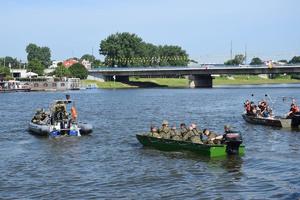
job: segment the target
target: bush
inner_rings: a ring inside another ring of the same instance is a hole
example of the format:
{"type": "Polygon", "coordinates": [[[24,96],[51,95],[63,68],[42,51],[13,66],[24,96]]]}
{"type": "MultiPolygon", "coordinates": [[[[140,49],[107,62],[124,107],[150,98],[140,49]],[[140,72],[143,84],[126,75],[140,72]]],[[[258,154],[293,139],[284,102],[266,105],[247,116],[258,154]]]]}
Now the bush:
{"type": "Polygon", "coordinates": [[[73,64],[69,69],[70,72],[72,77],[74,77],[82,79],[86,79],[88,75],[88,73],[87,69],[84,67],[85,66],[79,63],[75,63],[77,64],[73,64]]]}

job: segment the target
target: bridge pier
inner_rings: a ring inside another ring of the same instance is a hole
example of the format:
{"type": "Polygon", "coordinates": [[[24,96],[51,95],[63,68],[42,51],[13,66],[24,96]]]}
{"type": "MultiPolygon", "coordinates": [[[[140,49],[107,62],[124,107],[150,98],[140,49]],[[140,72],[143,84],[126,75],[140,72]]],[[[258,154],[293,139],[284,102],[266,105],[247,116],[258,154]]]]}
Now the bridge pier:
{"type": "Polygon", "coordinates": [[[189,78],[189,84],[190,88],[212,88],[213,82],[212,84],[212,79],[213,79],[211,75],[209,74],[207,75],[190,75],[189,78]]]}

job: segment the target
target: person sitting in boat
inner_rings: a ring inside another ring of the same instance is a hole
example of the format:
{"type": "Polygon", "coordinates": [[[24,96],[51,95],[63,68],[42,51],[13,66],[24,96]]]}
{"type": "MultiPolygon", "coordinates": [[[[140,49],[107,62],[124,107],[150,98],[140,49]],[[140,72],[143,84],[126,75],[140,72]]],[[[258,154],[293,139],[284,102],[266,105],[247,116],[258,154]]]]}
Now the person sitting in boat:
{"type": "Polygon", "coordinates": [[[258,107],[260,108],[260,113],[261,117],[262,117],[266,118],[270,116],[270,112],[269,112],[270,110],[268,105],[266,101],[262,101],[260,102],[258,107]]]}
{"type": "Polygon", "coordinates": [[[34,123],[38,123],[36,124],[40,123],[40,122],[42,118],[42,109],[37,109],[35,114],[33,118],[32,117],[32,122],[34,123]]]}
{"type": "Polygon", "coordinates": [[[185,123],[181,123],[180,126],[180,130],[179,131],[182,139],[183,138],[184,138],[185,135],[189,132],[188,128],[187,128],[185,123]]]}
{"type": "Polygon", "coordinates": [[[219,136],[211,131],[207,130],[209,129],[205,129],[204,128],[203,133],[207,138],[206,142],[204,143],[209,144],[221,144],[221,141],[223,137],[224,136],[220,135],[219,136]]]}
{"type": "Polygon", "coordinates": [[[183,138],[184,141],[189,141],[193,143],[197,143],[201,144],[203,143],[202,140],[202,134],[197,128],[196,124],[193,123],[189,128],[189,132],[186,134],[185,135],[183,138]]]}
{"type": "Polygon", "coordinates": [[[171,128],[171,139],[179,141],[183,140],[182,139],[181,133],[177,131],[176,127],[174,124],[171,128]]]}
{"type": "Polygon", "coordinates": [[[159,135],[162,137],[160,138],[169,139],[171,138],[171,131],[168,125],[168,121],[167,120],[163,120],[161,128],[159,130],[159,135]]]}
{"type": "Polygon", "coordinates": [[[257,116],[259,112],[258,113],[257,106],[253,103],[251,103],[251,110],[249,115],[253,116],[257,116]]]}
{"type": "Polygon", "coordinates": [[[153,137],[160,138],[161,138],[160,134],[158,132],[157,128],[155,126],[151,126],[150,130],[150,134],[149,135],[153,137]]]}
{"type": "Polygon", "coordinates": [[[292,103],[291,106],[290,111],[286,114],[287,118],[292,118],[294,115],[295,114],[300,112],[300,110],[298,106],[294,103],[292,103]]]}

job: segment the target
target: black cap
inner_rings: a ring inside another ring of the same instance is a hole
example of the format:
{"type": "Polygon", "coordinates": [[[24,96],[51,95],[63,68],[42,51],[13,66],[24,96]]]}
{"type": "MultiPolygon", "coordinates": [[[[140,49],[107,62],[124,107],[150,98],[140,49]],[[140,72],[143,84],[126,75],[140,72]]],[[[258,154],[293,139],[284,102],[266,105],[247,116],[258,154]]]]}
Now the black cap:
{"type": "Polygon", "coordinates": [[[180,126],[184,126],[185,128],[186,124],[185,123],[181,123],[180,126]]]}

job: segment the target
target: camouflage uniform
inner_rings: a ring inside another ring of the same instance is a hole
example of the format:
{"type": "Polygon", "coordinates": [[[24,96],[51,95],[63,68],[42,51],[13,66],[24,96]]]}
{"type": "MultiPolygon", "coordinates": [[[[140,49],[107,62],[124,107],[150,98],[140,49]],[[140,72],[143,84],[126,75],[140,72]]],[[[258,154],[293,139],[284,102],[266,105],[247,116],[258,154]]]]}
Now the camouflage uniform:
{"type": "Polygon", "coordinates": [[[218,135],[212,132],[208,132],[210,133],[207,135],[207,143],[210,144],[220,144],[220,140],[218,139],[216,139],[212,140],[212,139],[217,137],[218,135]]]}
{"type": "Polygon", "coordinates": [[[184,140],[185,135],[190,131],[185,127],[181,127],[180,130],[180,134],[182,139],[184,140]]]}
{"type": "Polygon", "coordinates": [[[177,130],[172,129],[171,132],[171,139],[179,141],[183,140],[182,139],[180,132],[175,131],[177,130]]]}
{"type": "Polygon", "coordinates": [[[158,138],[161,138],[160,134],[157,132],[150,132],[149,135],[150,136],[158,138]]]}
{"type": "Polygon", "coordinates": [[[185,135],[183,139],[186,141],[189,141],[194,143],[198,143],[202,144],[203,143],[202,140],[202,133],[201,133],[195,128],[191,130],[186,134],[185,135]]]}
{"type": "Polygon", "coordinates": [[[166,126],[162,126],[160,130],[159,129],[159,133],[161,137],[161,138],[166,139],[170,139],[171,137],[171,132],[170,128],[166,126]]]}

